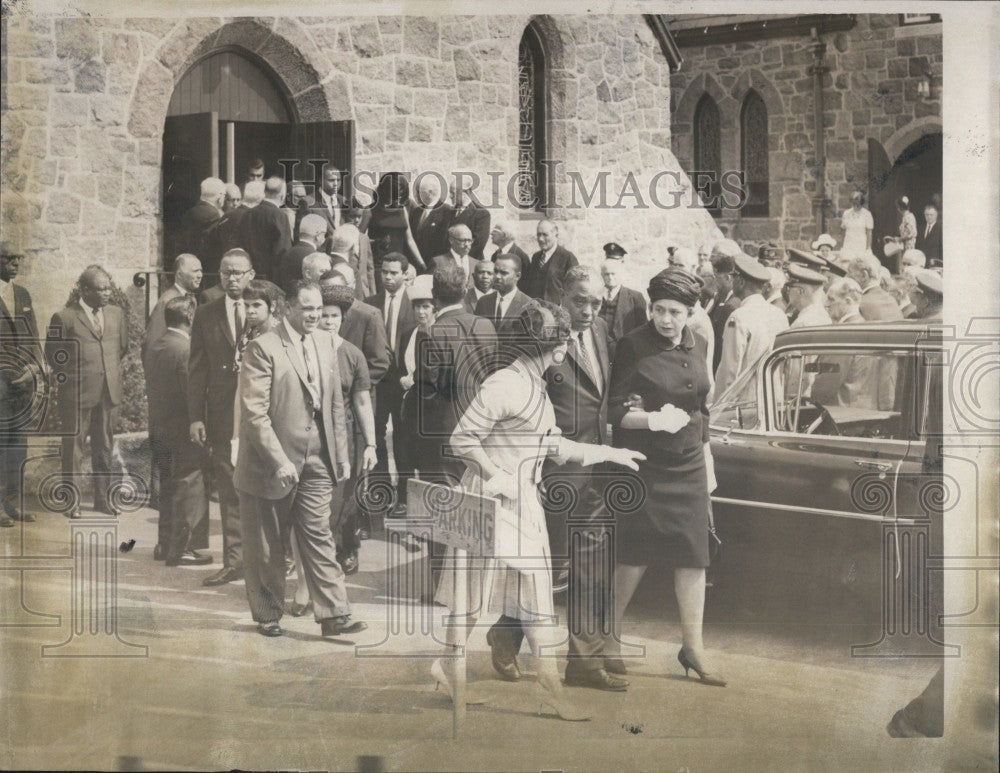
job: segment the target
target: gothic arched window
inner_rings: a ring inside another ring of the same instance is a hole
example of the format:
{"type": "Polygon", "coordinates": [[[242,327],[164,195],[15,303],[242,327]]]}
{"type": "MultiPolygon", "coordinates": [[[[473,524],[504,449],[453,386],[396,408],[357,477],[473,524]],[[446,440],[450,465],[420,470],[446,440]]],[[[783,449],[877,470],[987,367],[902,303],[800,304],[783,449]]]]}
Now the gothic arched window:
{"type": "Polygon", "coordinates": [[[762,98],[756,91],[752,90],[745,97],[741,112],[741,163],[744,173],[747,198],[741,214],[750,217],[767,217],[769,213],[768,115],[766,107],[762,98]]]}
{"type": "Polygon", "coordinates": [[[720,211],[721,155],[721,121],[719,109],[713,98],[707,93],[700,98],[694,113],[694,165],[695,177],[692,181],[702,192],[702,197],[707,209],[714,215],[718,215],[720,211]]]}
{"type": "Polygon", "coordinates": [[[519,126],[517,168],[518,172],[517,205],[524,210],[541,210],[545,204],[547,183],[545,166],[541,163],[545,156],[546,103],[545,90],[547,79],[545,56],[540,36],[532,24],[525,29],[520,42],[518,62],[518,92],[519,126]]]}

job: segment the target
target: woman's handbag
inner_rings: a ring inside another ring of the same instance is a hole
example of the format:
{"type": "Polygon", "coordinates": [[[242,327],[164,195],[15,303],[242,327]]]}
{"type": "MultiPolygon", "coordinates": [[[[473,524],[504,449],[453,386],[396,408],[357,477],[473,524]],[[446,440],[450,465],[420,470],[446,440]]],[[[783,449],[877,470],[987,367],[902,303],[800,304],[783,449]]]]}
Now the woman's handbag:
{"type": "Polygon", "coordinates": [[[883,248],[885,256],[888,259],[894,258],[903,252],[903,245],[902,241],[899,237],[887,236],[884,239],[884,246],[883,248]]]}

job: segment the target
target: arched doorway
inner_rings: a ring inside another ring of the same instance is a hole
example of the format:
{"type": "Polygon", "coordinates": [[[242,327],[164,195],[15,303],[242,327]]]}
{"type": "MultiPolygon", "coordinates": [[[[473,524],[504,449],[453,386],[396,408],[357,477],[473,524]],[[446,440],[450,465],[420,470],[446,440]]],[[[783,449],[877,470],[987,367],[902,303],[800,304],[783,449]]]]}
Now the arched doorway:
{"type": "Polygon", "coordinates": [[[934,197],[941,195],[943,172],[943,136],[939,131],[920,136],[901,151],[896,159],[890,159],[882,145],[874,140],[869,140],[869,173],[870,207],[875,223],[873,235],[873,247],[880,258],[885,261],[881,247],[885,235],[894,236],[898,234],[898,215],[894,202],[903,195],[908,196],[911,211],[916,215],[918,229],[923,228],[923,208],[934,197]]]}
{"type": "Polygon", "coordinates": [[[310,197],[321,179],[323,167],[328,163],[345,173],[342,191],[349,196],[354,162],[353,121],[301,122],[292,99],[279,76],[262,60],[239,47],[231,46],[208,53],[193,64],[175,84],[164,123],[162,160],[163,182],[163,264],[169,266],[179,249],[177,238],[179,221],[184,212],[198,201],[201,180],[212,176],[243,187],[251,161],[263,160],[266,176],[281,176],[289,183],[302,180],[310,197]]]}

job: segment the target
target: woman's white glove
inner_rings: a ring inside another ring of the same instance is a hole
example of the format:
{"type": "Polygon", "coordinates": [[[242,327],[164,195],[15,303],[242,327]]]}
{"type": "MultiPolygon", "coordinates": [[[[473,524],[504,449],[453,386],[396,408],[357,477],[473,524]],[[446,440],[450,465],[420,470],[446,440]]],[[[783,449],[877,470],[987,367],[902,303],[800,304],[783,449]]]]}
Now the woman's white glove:
{"type": "Polygon", "coordinates": [[[675,433],[687,425],[690,420],[689,414],[685,411],[669,403],[661,407],[659,411],[648,413],[648,426],[651,431],[663,431],[671,434],[675,433]]]}
{"type": "Polygon", "coordinates": [[[708,493],[712,493],[718,486],[717,480],[715,475],[714,460],[711,450],[710,443],[704,443],[704,449],[708,488],[708,493]]]}
{"type": "Polygon", "coordinates": [[[499,496],[512,501],[517,500],[519,496],[519,484],[517,478],[513,475],[505,471],[501,470],[488,480],[483,483],[483,495],[487,497],[495,497],[499,496]]]}

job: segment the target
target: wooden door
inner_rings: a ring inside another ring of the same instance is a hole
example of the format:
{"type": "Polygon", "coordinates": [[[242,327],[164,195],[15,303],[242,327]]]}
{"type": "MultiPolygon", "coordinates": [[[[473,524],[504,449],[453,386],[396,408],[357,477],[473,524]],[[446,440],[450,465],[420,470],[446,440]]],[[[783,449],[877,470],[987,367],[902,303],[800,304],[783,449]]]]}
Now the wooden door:
{"type": "Polygon", "coordinates": [[[292,126],[291,158],[298,160],[299,166],[293,171],[289,167],[289,173],[295,175],[291,178],[307,183],[307,192],[311,195],[315,192],[308,187],[309,182],[318,187],[322,179],[322,171],[325,163],[331,163],[344,173],[341,192],[349,200],[353,194],[352,175],[354,171],[354,121],[327,121],[325,122],[302,123],[292,126]]]}
{"type": "Polygon", "coordinates": [[[219,175],[218,116],[214,111],[194,114],[166,117],[163,138],[162,165],[163,181],[163,257],[168,264],[176,254],[179,236],[178,225],[184,212],[199,201],[200,193],[200,183],[205,178],[219,175]]]}
{"type": "Polygon", "coordinates": [[[868,207],[872,214],[874,223],[872,239],[872,249],[882,262],[886,263],[883,248],[883,237],[887,235],[893,236],[898,235],[898,217],[895,206],[895,196],[892,184],[892,165],[885,150],[878,140],[868,139],[868,207]]]}

